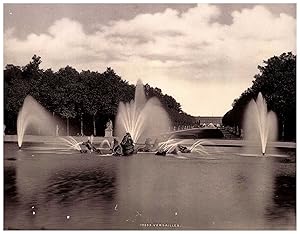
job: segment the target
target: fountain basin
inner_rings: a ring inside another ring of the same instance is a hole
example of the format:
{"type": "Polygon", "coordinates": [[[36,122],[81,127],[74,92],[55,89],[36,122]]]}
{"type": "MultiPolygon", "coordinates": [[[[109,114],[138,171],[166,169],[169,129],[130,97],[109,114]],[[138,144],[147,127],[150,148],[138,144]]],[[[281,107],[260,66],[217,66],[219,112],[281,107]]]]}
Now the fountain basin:
{"type": "Polygon", "coordinates": [[[101,157],[91,154],[87,157],[79,153],[73,153],[50,151],[40,151],[27,148],[17,153],[17,144],[4,143],[4,168],[4,229],[94,229],[152,229],[139,226],[144,223],[159,223],[176,224],[176,228],[170,227],[157,227],[153,229],[203,229],[208,230],[223,229],[227,230],[238,229],[256,230],[261,229],[296,229],[296,168],[295,163],[286,162],[277,157],[263,157],[267,160],[260,160],[256,157],[236,157],[240,147],[216,147],[221,151],[207,156],[189,158],[190,154],[185,154],[186,158],[166,157],[158,157],[150,153],[139,153],[129,158],[123,157],[101,157]],[[32,205],[36,211],[35,217],[31,214],[32,205]],[[18,160],[11,160],[17,156],[18,160]]]}

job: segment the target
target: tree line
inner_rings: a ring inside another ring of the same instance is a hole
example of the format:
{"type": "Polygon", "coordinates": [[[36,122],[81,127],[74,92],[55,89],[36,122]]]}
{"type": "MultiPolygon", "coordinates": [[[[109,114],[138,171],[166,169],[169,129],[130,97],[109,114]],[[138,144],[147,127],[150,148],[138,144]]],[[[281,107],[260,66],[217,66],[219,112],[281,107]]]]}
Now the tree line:
{"type": "MultiPolygon", "coordinates": [[[[134,99],[135,86],[122,79],[112,68],[107,68],[103,73],[88,70],[79,72],[70,66],[62,68],[55,72],[51,69],[44,70],[40,68],[41,57],[34,55],[29,63],[22,67],[11,64],[6,65],[4,72],[4,121],[6,134],[16,134],[16,125],[18,113],[26,96],[30,95],[38,101],[43,106],[57,118],[61,119],[63,124],[60,127],[62,134],[73,135],[82,133],[86,135],[96,134],[97,135],[103,135],[107,121],[110,119],[114,122],[117,112],[119,102],[128,102],[134,99]]],[[[155,96],[159,99],[162,105],[169,114],[173,126],[190,125],[194,125],[194,117],[183,112],[180,104],[173,97],[163,93],[159,88],[154,88],[148,84],[144,85],[147,98],[155,96]]]]}
{"type": "Polygon", "coordinates": [[[263,62],[263,65],[258,66],[259,73],[255,75],[252,86],[242,93],[239,98],[235,99],[232,105],[232,109],[225,114],[222,119],[223,125],[230,126],[239,130],[242,128],[242,123],[246,106],[250,101],[251,99],[255,99],[260,91],[265,98],[269,110],[273,110],[277,114],[278,120],[279,138],[285,140],[296,140],[296,55],[294,55],[290,52],[287,53],[284,53],[279,56],[274,56],[263,62]]]}

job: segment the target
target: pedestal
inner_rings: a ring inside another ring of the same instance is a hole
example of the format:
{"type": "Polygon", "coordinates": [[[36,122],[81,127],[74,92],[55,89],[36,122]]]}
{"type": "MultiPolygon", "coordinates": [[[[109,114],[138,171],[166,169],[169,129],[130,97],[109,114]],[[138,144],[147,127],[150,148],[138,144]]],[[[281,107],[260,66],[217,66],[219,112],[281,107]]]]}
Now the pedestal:
{"type": "Polygon", "coordinates": [[[112,130],[107,130],[106,128],[105,133],[105,137],[112,137],[112,130]]]}

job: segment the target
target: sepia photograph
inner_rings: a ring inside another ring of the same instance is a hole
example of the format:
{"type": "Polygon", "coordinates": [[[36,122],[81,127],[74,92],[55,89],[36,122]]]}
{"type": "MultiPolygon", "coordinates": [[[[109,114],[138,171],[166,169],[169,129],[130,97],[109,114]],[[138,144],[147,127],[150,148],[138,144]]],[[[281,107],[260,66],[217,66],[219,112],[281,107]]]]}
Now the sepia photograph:
{"type": "Polygon", "coordinates": [[[3,230],[238,230],[296,230],[296,7],[297,3],[270,3],[266,4],[238,3],[62,3],[7,3],[2,3],[3,9],[3,219],[3,230]]]}

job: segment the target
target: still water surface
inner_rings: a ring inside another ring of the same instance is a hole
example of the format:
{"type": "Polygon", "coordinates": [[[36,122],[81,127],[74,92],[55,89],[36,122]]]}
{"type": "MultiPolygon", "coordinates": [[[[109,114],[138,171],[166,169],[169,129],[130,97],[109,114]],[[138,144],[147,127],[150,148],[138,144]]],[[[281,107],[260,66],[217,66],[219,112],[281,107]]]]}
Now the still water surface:
{"type": "Polygon", "coordinates": [[[16,144],[4,144],[4,171],[5,175],[4,190],[4,229],[189,229],[295,229],[296,179],[295,152],[283,152],[291,156],[287,158],[269,157],[245,157],[237,154],[240,149],[227,147],[210,147],[210,154],[186,159],[156,156],[152,154],[140,154],[129,157],[103,157],[87,154],[81,154],[68,151],[45,151],[30,146],[18,152],[16,144]]]}

